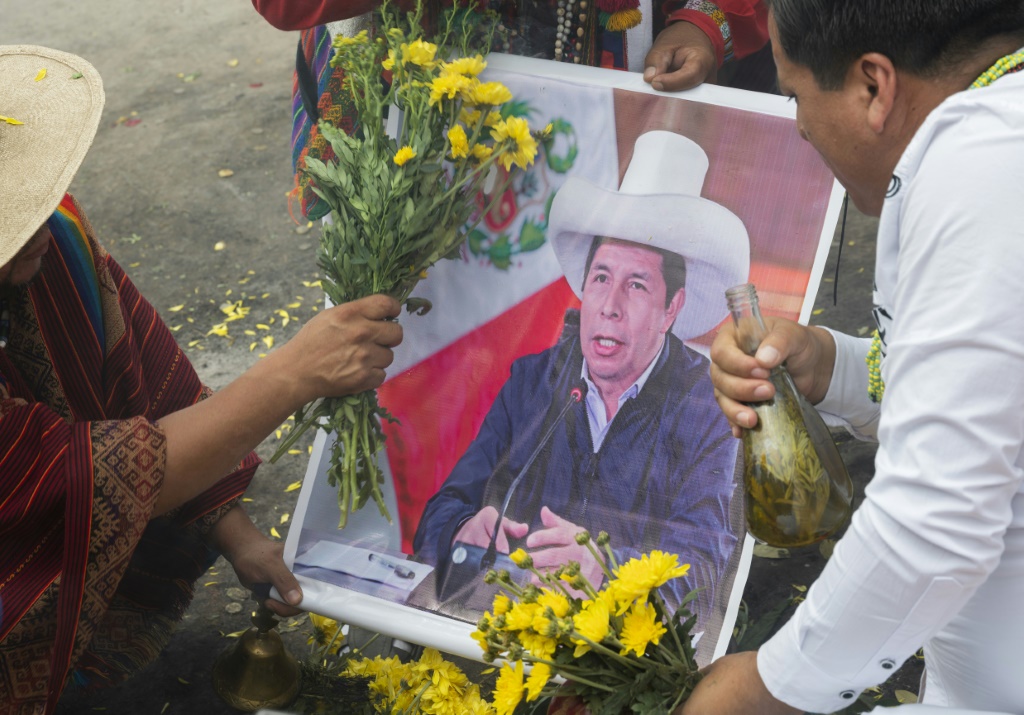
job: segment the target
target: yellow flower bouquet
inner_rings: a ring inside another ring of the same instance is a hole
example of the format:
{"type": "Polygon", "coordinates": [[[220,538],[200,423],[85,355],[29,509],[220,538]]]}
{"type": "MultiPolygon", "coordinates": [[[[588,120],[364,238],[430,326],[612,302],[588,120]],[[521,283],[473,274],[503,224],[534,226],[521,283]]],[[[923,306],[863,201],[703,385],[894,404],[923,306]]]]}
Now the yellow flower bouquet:
{"type": "Polygon", "coordinates": [[[510,715],[514,712],[544,712],[545,703],[560,696],[580,701],[591,715],[665,715],[684,702],[700,679],[690,635],[696,620],[686,606],[697,594],[692,590],[672,613],[658,589],[671,580],[686,575],[690,566],[679,564],[677,556],[654,550],[619,566],[603,531],[594,544],[589,534],[581,531],[576,540],[588,547],[605,569],[606,583],[600,590],[581,575],[579,564],[572,561],[554,571],[542,572],[534,568],[531,557],[520,549],[510,555],[516,565],[533,573],[535,582],[525,586],[516,585],[508,572],[488,572],[486,580],[499,583],[504,590],[495,597],[492,612],[484,613],[473,636],[483,648],[487,660],[505,658],[494,692],[493,703],[497,715],[510,715]],[[537,708],[516,710],[533,701],[537,708]],[[562,685],[555,681],[556,675],[566,680],[562,685]],[[527,676],[524,663],[532,666],[527,676]]]}
{"type": "MultiPolygon", "coordinates": [[[[469,8],[455,8],[444,15],[438,36],[428,41],[421,30],[422,6],[406,14],[384,3],[373,32],[335,38],[333,63],[345,72],[344,90],[350,93],[360,123],[353,136],[322,121],[320,128],[337,158],[328,164],[308,157],[305,168],[316,192],[331,209],[330,221],[323,226],[317,262],[323,273],[322,286],[334,305],[382,292],[405,303],[409,311],[425,312],[430,305],[409,295],[431,266],[443,258],[458,256],[467,234],[503,194],[516,170],[532,164],[541,132],[533,132],[524,118],[513,116],[511,92],[501,83],[480,81],[491,36],[486,20],[469,8]],[[386,115],[393,106],[401,112],[400,127],[392,136],[386,129],[386,115]]],[[[281,445],[271,461],[286,453],[303,433],[314,424],[337,434],[326,477],[338,490],[341,529],[349,514],[372,499],[390,521],[380,487],[383,477],[375,459],[385,440],[378,419],[390,419],[372,390],[358,395],[325,400],[296,414],[296,427],[281,445]]]]}

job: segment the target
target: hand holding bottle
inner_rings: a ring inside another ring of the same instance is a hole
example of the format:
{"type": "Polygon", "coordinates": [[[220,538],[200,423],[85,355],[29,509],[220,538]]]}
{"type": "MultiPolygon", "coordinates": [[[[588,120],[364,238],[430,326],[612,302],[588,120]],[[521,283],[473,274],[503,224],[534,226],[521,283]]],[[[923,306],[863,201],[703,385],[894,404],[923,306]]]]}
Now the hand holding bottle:
{"type": "Polygon", "coordinates": [[[741,346],[735,324],[729,323],[723,326],[716,337],[711,349],[711,376],[719,406],[732,424],[734,437],[740,438],[743,429],[752,428],[757,424],[756,412],[746,404],[770,399],[776,392],[769,378],[771,370],[784,362],[799,392],[813,404],[823,399],[830,383],[835,360],[835,343],[827,331],[821,328],[803,325],[781,318],[765,316],[764,321],[768,331],[754,356],[748,355],[741,346]]]}
{"type": "MultiPolygon", "coordinates": [[[[754,285],[746,284],[727,290],[726,295],[734,326],[734,345],[754,361],[747,365],[751,375],[765,370],[772,389],[752,385],[750,402],[746,408],[756,413],[753,420],[742,414],[736,416],[752,426],[740,430],[743,447],[745,502],[748,532],[761,541],[775,547],[796,547],[809,545],[836,534],[848,521],[852,508],[853,486],[838,450],[823,419],[801,394],[783,359],[794,360],[799,366],[806,387],[814,388],[822,375],[821,345],[812,329],[797,330],[792,324],[780,323],[778,332],[795,338],[781,341],[785,351],[768,341],[770,332],[760,310],[754,285]]],[[[834,353],[825,373],[830,379],[834,353]]]]}

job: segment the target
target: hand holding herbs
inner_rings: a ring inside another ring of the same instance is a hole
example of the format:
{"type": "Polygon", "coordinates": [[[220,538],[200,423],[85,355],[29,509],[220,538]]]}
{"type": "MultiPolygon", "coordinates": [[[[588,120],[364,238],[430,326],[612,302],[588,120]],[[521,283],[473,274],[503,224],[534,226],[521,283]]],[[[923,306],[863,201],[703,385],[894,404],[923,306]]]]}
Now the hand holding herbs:
{"type": "MultiPolygon", "coordinates": [[[[431,308],[427,302],[409,296],[437,260],[458,257],[466,236],[508,188],[514,168],[525,168],[533,162],[541,132],[533,133],[525,120],[504,111],[513,96],[501,83],[480,81],[491,34],[485,31],[483,47],[469,48],[480,36],[480,18],[464,8],[447,13],[435,41],[422,39],[422,7],[405,14],[385,3],[372,37],[365,31],[354,37],[336,37],[332,65],[341,67],[360,122],[354,136],[321,121],[320,128],[337,158],[329,164],[307,157],[305,169],[313,180],[315,192],[331,207],[330,221],[324,224],[318,256],[324,290],[335,305],[375,294],[385,294],[422,313],[431,308]],[[391,106],[402,112],[396,137],[385,131],[385,114],[391,106]]],[[[329,484],[338,488],[341,529],[350,514],[372,499],[390,521],[380,487],[384,478],[375,460],[385,438],[378,419],[392,419],[370,391],[341,398],[329,399],[296,413],[296,428],[271,459],[279,459],[312,424],[337,434],[327,474],[329,484]]]]}

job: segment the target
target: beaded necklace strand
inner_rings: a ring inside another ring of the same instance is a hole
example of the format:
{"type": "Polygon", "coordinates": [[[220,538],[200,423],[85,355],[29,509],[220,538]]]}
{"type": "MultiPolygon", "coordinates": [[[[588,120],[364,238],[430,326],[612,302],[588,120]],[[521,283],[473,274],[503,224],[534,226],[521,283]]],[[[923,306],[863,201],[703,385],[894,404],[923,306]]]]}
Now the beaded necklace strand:
{"type": "MultiPolygon", "coordinates": [[[[884,382],[881,376],[882,343],[879,331],[875,330],[872,336],[872,344],[865,358],[868,369],[868,392],[870,399],[874,402],[881,402],[885,388],[884,382]]],[[[1024,51],[1004,56],[986,70],[970,85],[969,90],[988,87],[1004,75],[1024,70],[1024,51]]]]}

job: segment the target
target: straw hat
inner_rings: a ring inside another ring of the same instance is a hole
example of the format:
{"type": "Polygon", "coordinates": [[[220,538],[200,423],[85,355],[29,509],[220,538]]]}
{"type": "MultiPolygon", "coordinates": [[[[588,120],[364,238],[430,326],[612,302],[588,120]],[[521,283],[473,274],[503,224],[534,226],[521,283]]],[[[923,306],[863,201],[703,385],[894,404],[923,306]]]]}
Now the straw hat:
{"type": "Polygon", "coordinates": [[[687,269],[685,303],[673,326],[673,331],[682,341],[699,337],[715,327],[728,315],[725,290],[748,280],[750,261],[749,238],[742,221],[727,208],[699,196],[710,164],[704,150],[689,138],[667,131],[652,131],[641,135],[636,142],[633,155],[618,191],[606,190],[577,177],[570,177],[557,192],[550,211],[548,232],[557,258],[573,291],[581,299],[586,261],[595,236],[624,240],[677,253],[685,259],[687,269]]]}
{"type": "Polygon", "coordinates": [[[99,73],[88,62],[74,55],[38,46],[0,46],[0,266],[9,262],[56,209],[71,183],[95,136],[104,102],[104,94],[99,73]]]}

